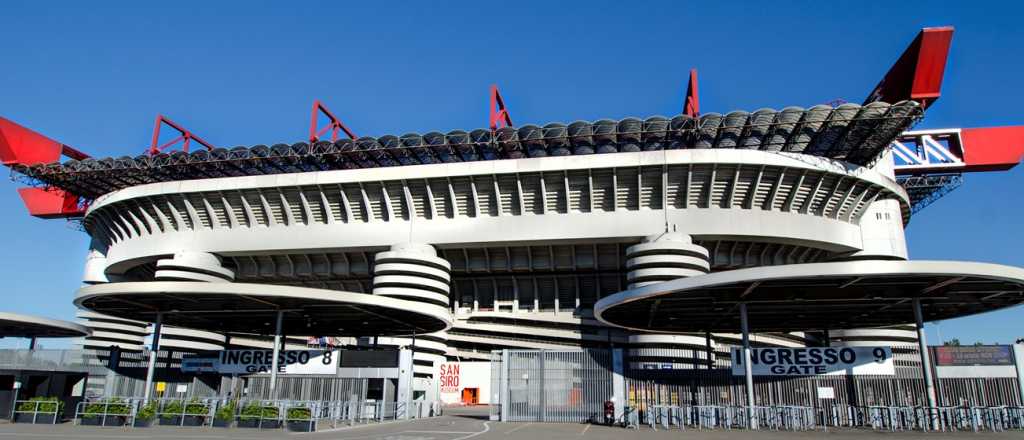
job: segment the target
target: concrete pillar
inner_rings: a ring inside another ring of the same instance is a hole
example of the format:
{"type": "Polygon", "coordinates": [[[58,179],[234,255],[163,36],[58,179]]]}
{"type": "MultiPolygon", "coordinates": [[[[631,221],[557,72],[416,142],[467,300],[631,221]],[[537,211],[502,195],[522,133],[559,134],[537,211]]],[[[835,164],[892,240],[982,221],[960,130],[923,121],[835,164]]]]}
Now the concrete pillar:
{"type": "Polygon", "coordinates": [[[929,356],[924,327],[923,316],[919,299],[915,298],[912,302],[915,317],[918,336],[918,340],[923,376],[925,382],[927,402],[929,407],[928,411],[930,422],[933,429],[938,429],[938,422],[937,415],[932,413],[937,405],[936,395],[929,356]]]}
{"type": "Polygon", "coordinates": [[[274,344],[272,352],[272,363],[271,376],[269,390],[271,399],[277,399],[276,387],[277,383],[278,367],[278,359],[281,347],[281,340],[283,317],[283,311],[277,311],[274,338],[274,344]]]}
{"type": "Polygon", "coordinates": [[[755,404],[752,371],[752,359],[749,338],[749,332],[747,308],[745,303],[740,303],[739,308],[741,320],[742,346],[747,407],[746,411],[750,429],[756,430],[758,424],[754,417],[754,408],[755,404]]]}
{"type": "Polygon", "coordinates": [[[614,414],[615,420],[620,420],[624,414],[624,409],[627,403],[627,394],[625,389],[624,372],[624,365],[622,349],[612,349],[613,398],[611,399],[614,404],[614,414]]]}
{"type": "Polygon", "coordinates": [[[401,350],[399,353],[399,376],[395,403],[397,409],[396,418],[405,419],[409,417],[409,406],[412,399],[413,389],[414,367],[413,360],[414,354],[412,350],[401,350]]]}
{"type": "Polygon", "coordinates": [[[148,403],[152,394],[152,386],[157,358],[157,354],[159,350],[159,345],[163,313],[157,313],[154,325],[153,336],[150,354],[148,362],[144,393],[144,401],[148,403]]]}
{"type": "Polygon", "coordinates": [[[1020,397],[1020,402],[1024,403],[1024,343],[1017,343],[1012,346],[1014,357],[1020,397]]]}

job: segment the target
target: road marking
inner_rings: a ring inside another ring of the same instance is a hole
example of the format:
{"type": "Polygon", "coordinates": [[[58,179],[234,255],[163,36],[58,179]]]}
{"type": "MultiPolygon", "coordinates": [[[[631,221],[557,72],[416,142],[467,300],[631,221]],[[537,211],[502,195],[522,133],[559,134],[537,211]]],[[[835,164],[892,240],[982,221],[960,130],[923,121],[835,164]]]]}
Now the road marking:
{"type": "Polygon", "coordinates": [[[584,429],[581,431],[579,435],[582,436],[587,432],[592,425],[588,423],[589,424],[586,424],[584,429]]]}
{"type": "Polygon", "coordinates": [[[464,436],[453,439],[454,440],[463,440],[474,437],[478,435],[483,434],[489,431],[490,430],[489,421],[488,422],[484,422],[484,430],[477,432],[464,436]]]}
{"type": "Polygon", "coordinates": [[[407,431],[402,431],[402,433],[424,433],[447,434],[473,434],[477,432],[473,431],[435,431],[421,430],[423,431],[415,430],[411,430],[407,431]]]}
{"type": "Polygon", "coordinates": [[[525,424],[524,424],[506,432],[506,435],[531,425],[532,423],[533,422],[529,422],[525,424]]]}

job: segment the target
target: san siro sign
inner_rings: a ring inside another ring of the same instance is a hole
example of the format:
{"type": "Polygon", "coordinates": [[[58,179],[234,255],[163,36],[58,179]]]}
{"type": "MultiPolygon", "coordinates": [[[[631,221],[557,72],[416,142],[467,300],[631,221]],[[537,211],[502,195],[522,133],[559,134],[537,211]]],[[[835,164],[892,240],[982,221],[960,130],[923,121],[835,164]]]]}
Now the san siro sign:
{"type": "Polygon", "coordinates": [[[460,365],[457,363],[447,363],[440,366],[440,373],[439,377],[440,381],[440,393],[455,393],[459,392],[460,380],[460,365]]]}
{"type": "MultiPolygon", "coordinates": [[[[245,374],[268,373],[272,370],[273,350],[224,350],[217,353],[217,358],[187,358],[182,361],[181,367],[183,372],[199,373],[206,372],[214,372],[222,374],[245,374]]],[[[301,350],[281,350],[278,357],[278,372],[282,374],[336,374],[340,353],[335,351],[301,350]]]]}
{"type": "MultiPolygon", "coordinates": [[[[796,348],[751,348],[751,367],[753,375],[772,376],[854,375],[895,375],[891,347],[874,346],[876,347],[818,347],[796,348]]],[[[737,376],[744,375],[743,349],[735,346],[732,350],[732,373],[737,376]]]]}

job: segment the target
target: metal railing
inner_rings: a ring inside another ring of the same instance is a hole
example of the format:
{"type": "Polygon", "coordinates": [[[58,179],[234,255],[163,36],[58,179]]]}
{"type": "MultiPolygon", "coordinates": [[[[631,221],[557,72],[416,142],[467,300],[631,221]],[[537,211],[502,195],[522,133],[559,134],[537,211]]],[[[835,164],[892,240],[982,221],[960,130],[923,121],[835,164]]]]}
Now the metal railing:
{"type": "Polygon", "coordinates": [[[212,426],[214,415],[218,405],[221,401],[217,399],[194,399],[156,399],[156,418],[161,425],[192,426],[212,426]]]}
{"type": "Polygon", "coordinates": [[[747,407],[739,406],[705,405],[648,405],[646,411],[640,412],[635,421],[638,425],[641,420],[652,429],[679,429],[684,430],[688,428],[699,429],[717,429],[750,428],[755,421],[758,429],[800,431],[816,429],[814,408],[803,406],[755,406],[748,417],[747,407]]]}
{"type": "MultiPolygon", "coordinates": [[[[218,426],[230,427],[233,423],[238,428],[276,429],[284,427],[299,431],[314,431],[319,427],[348,426],[441,416],[442,412],[441,402],[433,401],[387,402],[370,400],[330,401],[266,400],[185,399],[152,399],[155,410],[154,418],[162,425],[189,426],[216,426],[215,421],[227,422],[218,426]],[[231,421],[217,419],[219,414],[223,418],[222,409],[229,405],[234,405],[230,413],[231,421]]],[[[142,398],[108,398],[80,402],[75,407],[75,425],[91,424],[103,426],[146,426],[136,423],[145,404],[142,398]]],[[[41,404],[49,402],[32,402],[41,404]]]]}
{"type": "Polygon", "coordinates": [[[998,432],[1010,430],[1024,430],[1024,407],[995,406],[991,407],[932,407],[910,406],[856,406],[836,405],[825,407],[794,406],[790,405],[764,406],[754,406],[749,416],[746,406],[697,405],[655,405],[651,404],[638,411],[632,407],[626,407],[624,414],[618,421],[622,427],[635,428],[643,424],[654,430],[665,429],[732,429],[757,427],[762,430],[795,431],[835,428],[866,428],[878,431],[900,432],[907,431],[942,432],[987,431],[998,432]]]}
{"type": "Polygon", "coordinates": [[[108,398],[110,399],[90,400],[79,402],[76,406],[73,423],[78,425],[95,423],[100,426],[112,426],[135,425],[137,413],[141,403],[141,399],[126,399],[108,398]]]}
{"type": "Polygon", "coordinates": [[[40,415],[48,416],[52,417],[50,424],[56,424],[60,418],[63,403],[59,401],[49,400],[14,400],[13,420],[20,421],[18,415],[21,414],[32,414],[32,424],[37,423],[40,415]],[[43,409],[40,406],[52,407],[52,411],[43,409]],[[31,406],[31,410],[20,408],[31,406]]]}

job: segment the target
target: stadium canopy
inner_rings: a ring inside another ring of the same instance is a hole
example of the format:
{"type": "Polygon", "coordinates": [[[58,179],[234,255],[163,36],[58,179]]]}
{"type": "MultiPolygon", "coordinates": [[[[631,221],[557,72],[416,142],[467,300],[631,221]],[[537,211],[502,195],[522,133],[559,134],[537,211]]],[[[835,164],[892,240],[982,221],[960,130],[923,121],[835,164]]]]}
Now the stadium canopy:
{"type": "Polygon", "coordinates": [[[601,299],[595,306],[595,315],[602,321],[616,326],[657,332],[734,331],[741,327],[738,306],[745,303],[749,311],[749,326],[753,332],[879,327],[904,324],[914,319],[913,302],[920,302],[924,321],[943,320],[990,311],[1024,303],[1024,269],[994,264],[952,261],[904,261],[866,260],[855,261],[769,266],[719,272],[695,277],[678,279],[625,291],[601,299]]]}
{"type": "Polygon", "coordinates": [[[81,337],[91,335],[91,331],[84,326],[71,322],[34,316],[4,312],[0,312],[0,337],[41,338],[81,337]]]}
{"type": "Polygon", "coordinates": [[[915,101],[906,100],[893,104],[877,101],[862,105],[848,103],[837,106],[819,105],[810,108],[788,107],[781,110],[761,109],[753,112],[707,113],[697,117],[688,116],[636,118],[536,125],[439,133],[392,135],[324,142],[245,147],[204,149],[130,157],[69,159],[62,163],[12,164],[12,169],[28,178],[31,183],[56,188],[90,199],[130,186],[169,181],[364,168],[536,157],[648,151],[667,149],[730,148],[807,154],[839,160],[858,165],[867,165],[877,159],[896,137],[923,116],[923,108],[915,101]]]}
{"type": "Polygon", "coordinates": [[[450,312],[444,307],[377,295],[291,286],[241,283],[219,283],[168,281],[100,283],[81,288],[74,302],[77,306],[119,318],[156,322],[159,313],[163,324],[208,331],[256,334],[275,334],[275,321],[279,311],[282,315],[280,330],[283,334],[369,336],[421,334],[445,330],[451,326],[450,312]]]}

